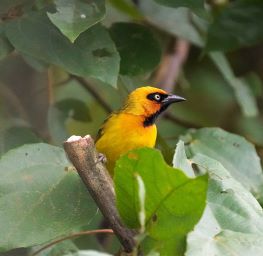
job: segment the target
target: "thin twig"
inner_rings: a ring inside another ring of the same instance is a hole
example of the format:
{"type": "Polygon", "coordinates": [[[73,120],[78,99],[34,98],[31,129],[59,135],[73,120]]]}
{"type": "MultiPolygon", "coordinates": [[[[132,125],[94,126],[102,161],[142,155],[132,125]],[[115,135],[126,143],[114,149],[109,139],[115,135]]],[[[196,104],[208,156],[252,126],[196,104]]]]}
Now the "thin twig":
{"type": "Polygon", "coordinates": [[[173,39],[172,47],[171,51],[167,51],[169,52],[164,56],[159,69],[156,75],[155,82],[157,86],[162,88],[168,92],[172,92],[174,88],[175,84],[175,82],[178,78],[183,65],[187,59],[190,47],[190,45],[188,41],[183,39],[176,39],[178,40],[173,39]]]}
{"type": "MultiPolygon", "coordinates": [[[[173,92],[177,80],[180,74],[182,68],[188,56],[190,48],[190,43],[186,40],[180,38],[176,40],[173,38],[171,49],[167,49],[167,54],[164,56],[158,71],[157,71],[155,80],[155,84],[159,87],[170,93],[173,92]]],[[[189,128],[189,127],[194,128],[200,128],[200,126],[178,118],[172,115],[168,110],[164,115],[165,118],[182,126],[189,128]]]]}
{"type": "Polygon", "coordinates": [[[53,241],[48,244],[47,244],[36,251],[29,256],[35,256],[41,252],[53,246],[54,245],[66,240],[71,239],[84,235],[90,235],[94,234],[107,233],[114,234],[113,230],[111,229],[100,229],[96,230],[93,230],[85,231],[74,233],[72,234],[61,238],[53,241]]]}
{"type": "Polygon", "coordinates": [[[96,89],[91,86],[88,82],[88,81],[81,77],[74,75],[70,75],[70,77],[71,77],[80,83],[84,88],[88,90],[88,91],[100,104],[104,109],[106,112],[111,113],[113,110],[109,104],[100,96],[102,95],[98,93],[96,89]]]}
{"type": "Polygon", "coordinates": [[[75,167],[77,171],[83,182],[98,206],[105,218],[113,230],[123,247],[126,252],[131,252],[135,246],[135,242],[133,238],[136,233],[132,230],[128,229],[122,222],[115,204],[115,193],[112,179],[109,174],[102,162],[99,159],[99,157],[95,147],[93,139],[88,135],[83,138],[79,136],[73,136],[68,139],[64,144],[64,148],[69,158],[75,167]]]}

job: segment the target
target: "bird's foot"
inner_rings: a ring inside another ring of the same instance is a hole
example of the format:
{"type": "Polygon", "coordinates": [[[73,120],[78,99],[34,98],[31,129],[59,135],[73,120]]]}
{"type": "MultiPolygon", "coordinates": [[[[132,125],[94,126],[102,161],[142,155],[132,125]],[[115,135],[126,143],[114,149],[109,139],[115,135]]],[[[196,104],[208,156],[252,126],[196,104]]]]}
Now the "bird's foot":
{"type": "Polygon", "coordinates": [[[98,153],[98,158],[97,163],[102,162],[100,163],[106,164],[107,163],[107,159],[105,155],[102,153],[98,153]]]}

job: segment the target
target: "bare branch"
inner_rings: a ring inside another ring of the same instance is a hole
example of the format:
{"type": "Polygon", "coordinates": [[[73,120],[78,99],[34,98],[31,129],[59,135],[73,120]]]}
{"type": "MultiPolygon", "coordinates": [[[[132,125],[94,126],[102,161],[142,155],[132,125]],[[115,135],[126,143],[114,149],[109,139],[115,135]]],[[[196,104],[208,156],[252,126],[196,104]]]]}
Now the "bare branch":
{"type": "Polygon", "coordinates": [[[159,69],[156,75],[156,82],[157,86],[162,88],[168,92],[172,92],[175,84],[176,79],[177,80],[183,65],[187,58],[190,47],[190,45],[188,41],[178,38],[180,39],[175,40],[175,38],[172,47],[172,52],[168,52],[164,57],[162,61],[159,69]]]}
{"type": "Polygon", "coordinates": [[[105,218],[109,223],[115,234],[118,238],[123,247],[126,252],[131,252],[134,246],[135,246],[135,242],[133,238],[136,232],[125,227],[121,220],[116,207],[115,202],[115,194],[112,180],[108,172],[102,163],[98,159],[98,154],[95,147],[93,139],[88,135],[83,138],[79,136],[73,136],[68,139],[64,144],[64,148],[69,158],[77,170],[79,175],[95,201],[100,209],[105,218]]]}

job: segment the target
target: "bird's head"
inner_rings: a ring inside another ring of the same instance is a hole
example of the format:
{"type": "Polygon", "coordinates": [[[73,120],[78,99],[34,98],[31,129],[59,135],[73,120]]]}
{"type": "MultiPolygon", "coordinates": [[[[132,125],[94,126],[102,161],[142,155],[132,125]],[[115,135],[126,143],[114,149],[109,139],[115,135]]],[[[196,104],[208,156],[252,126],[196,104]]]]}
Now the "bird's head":
{"type": "Polygon", "coordinates": [[[144,116],[145,120],[144,124],[145,126],[152,125],[155,121],[159,114],[161,113],[172,103],[184,101],[185,99],[181,97],[176,95],[170,94],[163,90],[155,87],[145,86],[147,87],[142,87],[138,88],[129,94],[128,98],[127,98],[125,106],[123,110],[124,112],[136,115],[144,116]]]}

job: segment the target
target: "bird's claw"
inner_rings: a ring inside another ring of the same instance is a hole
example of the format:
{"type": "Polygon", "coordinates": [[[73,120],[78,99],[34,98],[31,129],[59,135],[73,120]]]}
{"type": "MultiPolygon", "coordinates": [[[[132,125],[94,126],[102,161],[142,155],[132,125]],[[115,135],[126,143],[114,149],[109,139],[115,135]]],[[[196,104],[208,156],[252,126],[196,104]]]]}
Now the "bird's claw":
{"type": "Polygon", "coordinates": [[[102,153],[98,153],[98,159],[97,163],[100,162],[104,164],[106,164],[107,160],[106,156],[102,153]]]}

